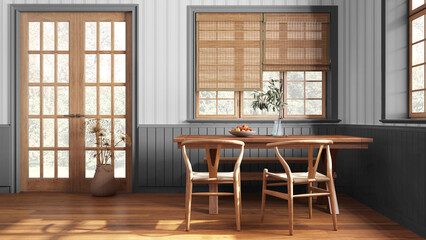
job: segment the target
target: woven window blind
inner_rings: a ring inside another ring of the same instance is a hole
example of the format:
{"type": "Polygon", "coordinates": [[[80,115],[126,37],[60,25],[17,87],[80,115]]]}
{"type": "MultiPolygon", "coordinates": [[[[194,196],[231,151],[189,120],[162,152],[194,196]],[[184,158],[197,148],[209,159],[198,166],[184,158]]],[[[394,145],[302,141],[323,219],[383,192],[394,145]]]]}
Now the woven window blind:
{"type": "Polygon", "coordinates": [[[261,43],[262,13],[196,13],[196,59],[197,63],[196,67],[197,81],[196,83],[197,91],[211,91],[215,90],[230,91],[260,90],[262,87],[261,43]]]}
{"type": "Polygon", "coordinates": [[[264,16],[265,27],[264,46],[263,70],[280,71],[292,71],[296,70],[303,71],[314,71],[329,70],[330,59],[329,56],[329,33],[330,15],[327,13],[265,13],[264,16]]]}

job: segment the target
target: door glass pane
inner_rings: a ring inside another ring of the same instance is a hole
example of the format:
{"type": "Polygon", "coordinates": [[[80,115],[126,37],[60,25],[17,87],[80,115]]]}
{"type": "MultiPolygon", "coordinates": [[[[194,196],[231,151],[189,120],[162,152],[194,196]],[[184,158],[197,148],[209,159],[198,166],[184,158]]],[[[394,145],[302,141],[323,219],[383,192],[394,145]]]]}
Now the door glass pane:
{"type": "Polygon", "coordinates": [[[95,86],[86,86],[85,89],[85,114],[88,115],[96,115],[97,113],[97,91],[95,86]]]}
{"type": "Polygon", "coordinates": [[[57,126],[58,143],[58,147],[69,147],[69,119],[65,118],[58,118],[57,120],[58,128],[57,126]]]}
{"type": "Polygon", "coordinates": [[[54,119],[46,118],[44,119],[43,120],[43,147],[54,147],[55,134],[54,130],[55,128],[55,124],[54,119]]]}
{"type": "Polygon", "coordinates": [[[86,123],[85,144],[86,147],[96,147],[95,142],[96,144],[96,136],[95,132],[96,132],[94,128],[96,127],[95,121],[94,123],[93,119],[86,119],[86,123]]]}
{"type": "Polygon", "coordinates": [[[99,57],[100,58],[99,61],[100,61],[99,70],[100,82],[108,83],[111,82],[111,55],[107,54],[100,54],[99,57]]]}
{"type": "Polygon", "coordinates": [[[68,83],[69,81],[69,55],[67,54],[58,54],[57,57],[57,81],[60,83],[68,83]]]}
{"type": "Polygon", "coordinates": [[[126,176],[126,171],[125,164],[126,160],[125,151],[121,151],[117,150],[115,151],[114,152],[114,177],[117,178],[125,178],[126,176]]]}
{"type": "Polygon", "coordinates": [[[125,54],[115,54],[114,57],[114,82],[119,83],[124,83],[126,80],[126,61],[125,54]]]}
{"type": "Polygon", "coordinates": [[[88,178],[93,178],[95,172],[96,166],[96,151],[90,150],[88,151],[86,151],[85,158],[85,177],[88,178]]]}
{"type": "Polygon", "coordinates": [[[29,74],[29,82],[32,83],[36,83],[40,82],[40,54],[29,54],[29,71],[28,76],[29,74]]]}
{"type": "Polygon", "coordinates": [[[55,103],[55,90],[53,86],[47,86],[43,87],[43,114],[46,115],[53,115],[54,113],[55,103]]]}
{"type": "Polygon", "coordinates": [[[126,23],[124,22],[114,22],[114,50],[125,50],[126,46],[125,44],[126,42],[126,23]]]}
{"type": "Polygon", "coordinates": [[[69,114],[69,93],[68,86],[58,86],[57,89],[57,98],[58,96],[57,105],[57,114],[60,115],[64,115],[69,114]]]}
{"type": "Polygon", "coordinates": [[[34,87],[29,87],[29,115],[40,115],[40,87],[36,86],[34,87]]]}
{"type": "Polygon", "coordinates": [[[105,131],[105,137],[111,144],[111,119],[109,118],[105,118],[101,119],[101,125],[103,129],[104,127],[105,131]]]}
{"type": "Polygon", "coordinates": [[[100,22],[100,50],[111,50],[111,22],[100,22]]]}
{"type": "Polygon", "coordinates": [[[69,49],[69,23],[67,22],[59,22],[57,23],[58,31],[58,50],[65,50],[65,51],[69,49]]]}
{"type": "Polygon", "coordinates": [[[425,107],[424,96],[425,91],[418,91],[412,93],[412,112],[414,113],[423,112],[425,111],[425,107]]]}
{"type": "Polygon", "coordinates": [[[29,50],[40,50],[40,22],[29,22],[29,50]]]}
{"type": "Polygon", "coordinates": [[[96,44],[97,29],[96,22],[86,22],[85,25],[85,49],[88,50],[95,50],[97,49],[96,44]]]}
{"type": "Polygon", "coordinates": [[[97,65],[97,58],[96,54],[86,54],[85,57],[85,79],[86,83],[95,83],[97,80],[97,73],[96,69],[97,65]]]}
{"type": "Polygon", "coordinates": [[[125,147],[125,143],[122,138],[123,137],[125,136],[126,130],[126,123],[125,118],[115,118],[114,121],[114,146],[119,147],[125,147]]]}
{"type": "Polygon", "coordinates": [[[30,118],[29,121],[29,133],[28,131],[29,139],[29,147],[40,147],[40,119],[36,118],[30,118]]]}
{"type": "Polygon", "coordinates": [[[29,151],[29,178],[39,178],[40,176],[40,151],[29,151]]]}
{"type": "Polygon", "coordinates": [[[43,50],[56,50],[54,49],[55,47],[55,26],[54,22],[43,22],[43,50]]]}
{"type": "Polygon", "coordinates": [[[424,69],[424,65],[423,65],[416,67],[412,68],[412,90],[422,89],[425,88],[424,69]]]}
{"type": "Polygon", "coordinates": [[[99,87],[100,101],[99,99],[100,111],[100,115],[111,115],[111,87],[107,86],[103,87],[99,87]]]}
{"type": "Polygon", "coordinates": [[[54,155],[54,151],[43,151],[43,177],[46,178],[54,178],[55,166],[54,155]]]}
{"type": "Polygon", "coordinates": [[[114,87],[114,115],[125,115],[126,113],[126,96],[125,91],[126,93],[126,87],[124,86],[118,86],[114,87]]]}
{"type": "Polygon", "coordinates": [[[69,176],[69,151],[58,151],[57,154],[58,154],[57,159],[58,168],[58,172],[57,174],[58,178],[68,178],[69,176]]]}
{"type": "Polygon", "coordinates": [[[50,83],[54,82],[54,72],[55,74],[54,67],[55,67],[54,56],[53,54],[44,54],[43,57],[43,82],[50,83]]]}

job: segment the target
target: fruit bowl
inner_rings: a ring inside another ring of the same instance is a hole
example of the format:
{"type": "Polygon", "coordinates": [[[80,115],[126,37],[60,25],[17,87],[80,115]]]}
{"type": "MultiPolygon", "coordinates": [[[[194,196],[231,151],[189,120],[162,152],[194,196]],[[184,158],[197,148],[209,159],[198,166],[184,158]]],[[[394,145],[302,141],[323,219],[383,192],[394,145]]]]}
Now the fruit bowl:
{"type": "Polygon", "coordinates": [[[251,135],[253,135],[257,132],[255,131],[229,131],[229,133],[237,137],[247,137],[251,135]]]}

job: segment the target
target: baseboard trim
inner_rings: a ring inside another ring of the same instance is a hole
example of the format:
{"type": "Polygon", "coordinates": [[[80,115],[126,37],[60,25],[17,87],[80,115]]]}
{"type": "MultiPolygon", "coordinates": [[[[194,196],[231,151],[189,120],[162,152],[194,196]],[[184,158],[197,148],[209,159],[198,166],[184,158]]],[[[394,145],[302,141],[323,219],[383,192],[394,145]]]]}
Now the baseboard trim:
{"type": "Polygon", "coordinates": [[[8,186],[0,186],[0,193],[12,193],[10,191],[10,187],[8,186]]]}

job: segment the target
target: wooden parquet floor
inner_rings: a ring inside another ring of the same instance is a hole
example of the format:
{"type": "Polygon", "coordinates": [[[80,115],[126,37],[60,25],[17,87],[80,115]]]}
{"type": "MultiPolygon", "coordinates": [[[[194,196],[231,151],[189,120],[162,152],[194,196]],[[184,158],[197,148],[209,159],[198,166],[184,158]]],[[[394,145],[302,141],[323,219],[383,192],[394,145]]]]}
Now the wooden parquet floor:
{"type": "Polygon", "coordinates": [[[18,194],[0,194],[0,239],[91,239],[201,239],[205,240],[214,239],[423,239],[417,235],[380,214],[345,195],[339,195],[340,215],[338,215],[338,231],[332,231],[332,221],[324,206],[314,205],[313,218],[308,220],[308,211],[306,200],[297,199],[295,203],[295,236],[288,236],[288,226],[287,205],[286,201],[269,197],[266,203],[266,218],[264,223],[260,223],[260,195],[243,195],[242,232],[235,231],[235,223],[233,201],[233,197],[222,197],[219,201],[219,215],[208,215],[208,197],[194,197],[192,212],[191,232],[184,232],[184,194],[120,194],[113,197],[103,198],[93,197],[87,194],[43,193],[22,193],[18,194]]]}

